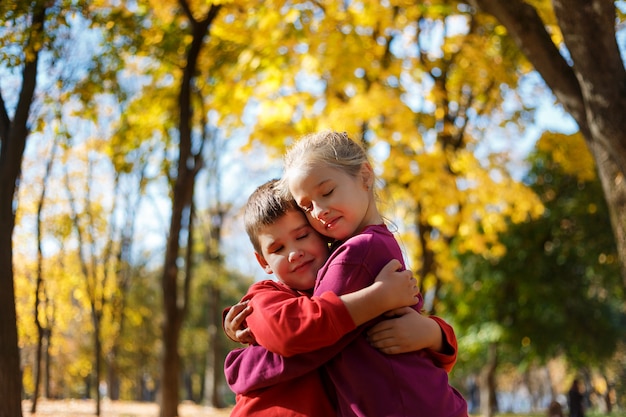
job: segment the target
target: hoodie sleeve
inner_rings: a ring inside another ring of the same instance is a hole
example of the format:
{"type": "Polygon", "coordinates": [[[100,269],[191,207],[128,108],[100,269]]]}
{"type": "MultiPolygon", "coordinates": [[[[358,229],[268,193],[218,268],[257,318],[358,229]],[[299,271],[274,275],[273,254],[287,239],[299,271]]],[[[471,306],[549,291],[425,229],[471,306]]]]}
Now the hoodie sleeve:
{"type": "Polygon", "coordinates": [[[347,309],[339,297],[330,291],[311,298],[297,293],[279,283],[271,281],[255,284],[244,300],[248,298],[252,307],[252,313],[247,318],[247,323],[259,344],[271,351],[287,357],[302,353],[316,350],[334,344],[347,333],[355,329],[355,325],[347,309]]]}

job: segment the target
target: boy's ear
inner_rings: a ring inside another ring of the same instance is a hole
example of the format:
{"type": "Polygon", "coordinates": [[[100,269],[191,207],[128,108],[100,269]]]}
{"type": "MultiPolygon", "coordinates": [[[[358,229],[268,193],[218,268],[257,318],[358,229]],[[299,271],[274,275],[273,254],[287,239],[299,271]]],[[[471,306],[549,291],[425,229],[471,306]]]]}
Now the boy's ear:
{"type": "Polygon", "coordinates": [[[263,256],[257,252],[255,252],[255,256],[257,260],[257,261],[267,274],[273,274],[273,271],[269,264],[268,264],[263,256]]]}

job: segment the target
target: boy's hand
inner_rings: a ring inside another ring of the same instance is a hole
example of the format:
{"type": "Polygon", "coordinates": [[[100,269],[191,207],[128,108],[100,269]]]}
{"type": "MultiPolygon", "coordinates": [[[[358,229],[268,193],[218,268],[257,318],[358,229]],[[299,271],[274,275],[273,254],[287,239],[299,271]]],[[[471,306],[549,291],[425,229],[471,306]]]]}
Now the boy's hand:
{"type": "Polygon", "coordinates": [[[251,344],[255,343],[255,339],[250,329],[246,327],[245,319],[252,313],[252,307],[248,305],[248,301],[244,301],[233,305],[229,310],[224,319],[224,329],[227,336],[232,340],[244,344],[251,344]]]}
{"type": "Polygon", "coordinates": [[[377,276],[373,285],[377,287],[377,292],[387,305],[387,310],[414,305],[419,301],[418,297],[419,291],[417,287],[417,283],[410,270],[399,270],[403,267],[399,261],[395,259],[386,264],[377,276]]]}
{"type": "Polygon", "coordinates": [[[385,315],[394,317],[380,322],[367,331],[368,340],[372,346],[387,354],[398,354],[428,348],[438,351],[441,349],[442,341],[441,329],[435,320],[421,314],[412,308],[404,307],[389,312],[385,315]]]}

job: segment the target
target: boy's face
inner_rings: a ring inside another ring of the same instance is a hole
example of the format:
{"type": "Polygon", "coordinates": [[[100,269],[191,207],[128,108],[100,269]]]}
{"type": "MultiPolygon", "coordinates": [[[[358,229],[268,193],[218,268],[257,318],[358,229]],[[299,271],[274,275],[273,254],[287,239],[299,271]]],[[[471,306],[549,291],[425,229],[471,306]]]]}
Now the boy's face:
{"type": "Polygon", "coordinates": [[[291,288],[299,290],[311,290],[314,286],[318,270],[322,267],[329,255],[328,245],[323,239],[311,226],[302,212],[293,210],[289,210],[286,214],[273,224],[264,227],[258,237],[262,253],[255,253],[258,262],[268,274],[274,273],[279,280],[291,288]]]}

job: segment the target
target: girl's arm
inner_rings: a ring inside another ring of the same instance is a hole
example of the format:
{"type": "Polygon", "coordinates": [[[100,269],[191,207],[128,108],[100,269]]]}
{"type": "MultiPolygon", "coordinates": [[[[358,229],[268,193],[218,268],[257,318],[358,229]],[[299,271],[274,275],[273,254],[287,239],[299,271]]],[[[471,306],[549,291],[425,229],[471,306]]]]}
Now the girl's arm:
{"type": "Polygon", "coordinates": [[[436,365],[450,372],[456,362],[457,356],[457,340],[453,328],[441,318],[434,316],[426,316],[410,308],[401,308],[386,314],[393,317],[378,323],[367,332],[369,342],[374,347],[387,354],[396,354],[425,349],[436,365]]]}
{"type": "Polygon", "coordinates": [[[355,325],[359,326],[390,310],[401,307],[417,304],[419,300],[418,296],[419,292],[417,287],[417,283],[410,270],[402,270],[403,266],[399,261],[394,259],[385,265],[376,278],[374,283],[362,289],[346,294],[341,295],[340,298],[348,310],[355,325]]]}
{"type": "MultiPolygon", "coordinates": [[[[252,314],[244,319],[257,342],[272,351],[285,356],[292,356],[299,353],[312,351],[335,343],[339,338],[359,325],[393,308],[413,304],[418,300],[416,282],[409,271],[396,271],[402,265],[395,260],[388,263],[382,270],[373,284],[358,291],[340,296],[328,291],[316,297],[295,296],[293,292],[285,290],[279,291],[280,284],[270,281],[255,284],[246,297],[250,302],[246,310],[252,310],[252,314]],[[303,340],[306,347],[298,349],[292,348],[301,344],[303,340]]],[[[234,320],[230,322],[224,321],[224,330],[234,340],[238,340],[236,326],[232,329],[234,320]]],[[[233,314],[234,318],[238,318],[241,314],[233,314]]]]}

